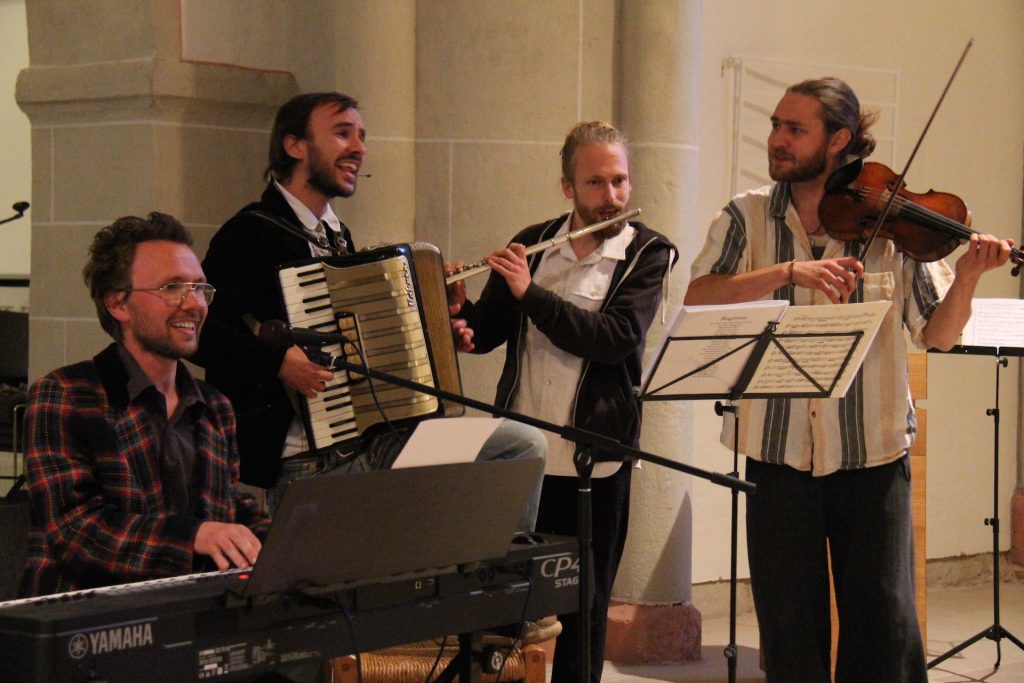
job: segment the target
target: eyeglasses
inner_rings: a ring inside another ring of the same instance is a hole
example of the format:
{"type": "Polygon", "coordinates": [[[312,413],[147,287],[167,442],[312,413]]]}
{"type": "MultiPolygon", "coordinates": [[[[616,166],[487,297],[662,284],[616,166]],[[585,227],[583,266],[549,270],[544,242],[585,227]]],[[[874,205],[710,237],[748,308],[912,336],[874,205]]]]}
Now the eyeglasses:
{"type": "Polygon", "coordinates": [[[156,288],[128,288],[120,290],[129,293],[136,291],[150,293],[160,297],[164,303],[170,306],[181,306],[185,301],[187,296],[192,293],[200,294],[200,303],[207,306],[212,302],[216,289],[208,283],[184,282],[172,282],[156,288]]]}

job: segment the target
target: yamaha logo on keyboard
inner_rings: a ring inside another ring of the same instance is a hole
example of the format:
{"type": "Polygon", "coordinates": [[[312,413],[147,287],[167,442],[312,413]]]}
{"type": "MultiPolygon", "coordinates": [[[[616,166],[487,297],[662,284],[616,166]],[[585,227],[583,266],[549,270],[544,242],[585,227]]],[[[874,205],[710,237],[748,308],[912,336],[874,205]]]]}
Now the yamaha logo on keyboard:
{"type": "Polygon", "coordinates": [[[147,623],[127,625],[90,632],[74,634],[68,644],[68,653],[72,659],[81,659],[89,654],[96,655],[153,645],[152,623],[147,623]]]}

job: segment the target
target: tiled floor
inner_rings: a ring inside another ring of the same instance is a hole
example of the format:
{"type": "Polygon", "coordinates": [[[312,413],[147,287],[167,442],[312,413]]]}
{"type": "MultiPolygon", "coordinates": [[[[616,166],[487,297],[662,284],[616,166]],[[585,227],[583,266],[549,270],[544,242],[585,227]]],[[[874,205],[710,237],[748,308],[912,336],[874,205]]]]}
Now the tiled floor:
{"type": "MultiPolygon", "coordinates": [[[[992,585],[987,585],[953,588],[929,588],[927,657],[931,660],[994,624],[992,585]]],[[[709,683],[729,680],[723,649],[728,640],[728,617],[707,619],[703,623],[702,661],[678,665],[646,666],[605,666],[603,683],[642,683],[646,681],[679,681],[709,683]]],[[[983,638],[930,670],[929,682],[959,682],[982,681],[989,683],[1024,683],[1024,652],[1008,639],[1001,640],[1002,665],[995,670],[996,642],[983,638]]],[[[742,683],[765,680],[759,668],[757,627],[753,612],[738,614],[736,640],[739,647],[736,680],[742,683]]],[[[1000,584],[1000,622],[1004,629],[1024,642],[1024,582],[1000,584]]]]}

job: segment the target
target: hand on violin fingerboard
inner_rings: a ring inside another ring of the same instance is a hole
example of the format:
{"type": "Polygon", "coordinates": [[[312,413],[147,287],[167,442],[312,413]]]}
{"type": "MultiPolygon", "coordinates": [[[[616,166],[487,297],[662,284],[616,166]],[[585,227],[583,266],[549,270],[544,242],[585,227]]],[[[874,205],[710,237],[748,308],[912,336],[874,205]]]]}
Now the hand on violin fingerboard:
{"type": "Polygon", "coordinates": [[[1010,257],[1013,240],[1000,240],[992,235],[975,233],[970,238],[965,252],[956,261],[955,269],[957,278],[971,278],[976,280],[985,272],[1005,265],[1010,257]]]}
{"type": "Polygon", "coordinates": [[[853,256],[815,261],[792,261],[791,282],[796,286],[822,291],[832,303],[845,303],[856,289],[857,281],[863,274],[863,265],[853,256]]]}

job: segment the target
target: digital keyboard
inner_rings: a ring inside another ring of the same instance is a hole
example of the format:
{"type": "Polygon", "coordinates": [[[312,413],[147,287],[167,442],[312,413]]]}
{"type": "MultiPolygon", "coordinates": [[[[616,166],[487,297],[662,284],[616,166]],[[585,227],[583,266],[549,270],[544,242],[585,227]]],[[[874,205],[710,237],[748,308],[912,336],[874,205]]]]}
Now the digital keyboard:
{"type": "Polygon", "coordinates": [[[129,681],[134,682],[239,680],[292,662],[313,661],[456,633],[466,633],[577,610],[579,570],[576,540],[568,537],[540,536],[538,545],[514,545],[504,559],[346,586],[314,596],[295,594],[237,598],[249,575],[241,570],[200,574],[0,603],[0,681],[129,681]]]}

